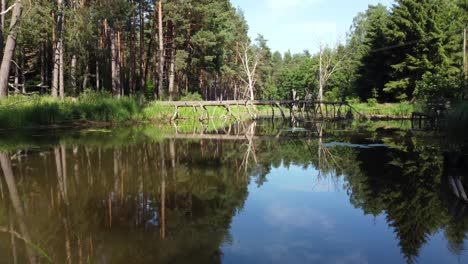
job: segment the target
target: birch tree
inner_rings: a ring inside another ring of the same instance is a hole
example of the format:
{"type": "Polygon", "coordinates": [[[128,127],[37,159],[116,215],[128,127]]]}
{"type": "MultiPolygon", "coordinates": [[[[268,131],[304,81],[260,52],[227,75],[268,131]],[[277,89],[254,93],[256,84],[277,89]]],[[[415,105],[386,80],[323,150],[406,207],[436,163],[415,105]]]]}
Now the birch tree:
{"type": "Polygon", "coordinates": [[[21,0],[16,0],[14,4],[4,11],[7,12],[13,9],[10,23],[9,32],[10,32],[7,39],[6,44],[4,48],[4,52],[0,69],[0,99],[8,97],[8,82],[12,59],[14,55],[16,46],[17,32],[17,24],[21,16],[22,8],[22,4],[21,0]]]}
{"type": "Polygon", "coordinates": [[[63,91],[64,93],[63,78],[63,31],[63,21],[64,17],[63,12],[63,0],[58,0],[57,3],[58,12],[56,16],[56,19],[54,31],[54,53],[53,57],[52,92],[52,96],[55,98],[59,97],[63,98],[64,96],[63,91]]]}

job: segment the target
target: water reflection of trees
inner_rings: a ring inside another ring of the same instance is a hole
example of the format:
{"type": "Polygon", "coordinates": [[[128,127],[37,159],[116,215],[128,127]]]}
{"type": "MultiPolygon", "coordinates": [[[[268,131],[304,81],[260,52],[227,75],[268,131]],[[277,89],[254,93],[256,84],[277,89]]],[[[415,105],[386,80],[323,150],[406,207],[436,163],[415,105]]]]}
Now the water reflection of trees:
{"type": "MultiPolygon", "coordinates": [[[[382,137],[367,136],[370,140],[352,135],[329,135],[327,124],[311,127],[313,135],[307,139],[269,140],[254,139],[254,133],[278,135],[276,124],[258,126],[251,124],[245,126],[246,136],[244,140],[227,141],[212,139],[181,140],[169,139],[153,143],[145,140],[116,146],[95,140],[93,144],[70,140],[65,143],[52,145],[47,151],[30,150],[1,155],[3,174],[1,182],[2,197],[0,225],[26,239],[46,251],[56,263],[88,262],[123,263],[130,259],[137,263],[154,262],[192,262],[221,263],[220,244],[230,240],[228,229],[234,215],[243,208],[251,175],[258,186],[262,185],[273,168],[294,166],[318,169],[323,177],[335,179],[343,178],[352,204],[366,213],[374,215],[385,214],[389,225],[393,228],[403,254],[409,263],[415,261],[421,248],[433,234],[442,229],[453,253],[461,253],[468,230],[468,219],[466,205],[451,194],[444,171],[444,162],[440,151],[408,133],[403,133],[382,137]],[[390,148],[354,148],[326,145],[330,141],[347,142],[358,144],[375,143],[376,139],[390,148]]],[[[10,232],[0,235],[0,251],[20,263],[46,262],[46,258],[10,232]]]]}
{"type": "MultiPolygon", "coordinates": [[[[448,174],[440,147],[433,144],[425,138],[416,137],[409,132],[399,131],[366,134],[366,137],[328,135],[327,139],[323,137],[324,129],[319,124],[310,129],[317,129],[317,139],[309,140],[261,141],[256,143],[259,163],[266,173],[273,167],[297,165],[305,168],[312,166],[320,170],[319,175],[339,182],[338,178],[343,177],[345,186],[350,196],[350,201],[356,208],[360,208],[367,214],[377,215],[384,214],[388,223],[393,228],[402,253],[409,264],[416,261],[421,249],[433,235],[442,230],[448,242],[450,250],[455,254],[461,254],[468,232],[468,204],[453,195],[448,182],[448,174]],[[324,141],[350,142],[364,147],[356,148],[337,146],[327,146],[324,141]],[[380,143],[388,147],[366,148],[369,143],[380,143]]],[[[269,130],[263,126],[262,130],[269,130]]]]}
{"type": "Polygon", "coordinates": [[[355,168],[351,171],[345,171],[349,191],[351,203],[360,208],[367,214],[377,215],[385,213],[388,224],[393,228],[399,243],[402,253],[410,264],[414,262],[419,254],[420,248],[436,233],[441,230],[445,230],[445,236],[454,252],[459,253],[463,246],[468,230],[467,220],[468,216],[466,210],[451,209],[454,199],[447,187],[446,179],[443,175],[444,160],[439,150],[435,147],[422,142],[418,142],[416,138],[404,134],[400,137],[384,139],[384,143],[392,148],[386,149],[378,148],[357,150],[355,155],[359,163],[359,169],[355,168]]]}
{"type": "Polygon", "coordinates": [[[37,249],[46,251],[56,263],[87,263],[89,258],[90,262],[109,263],[126,263],[130,258],[138,263],[155,262],[182,262],[219,263],[221,259],[220,245],[230,237],[227,232],[233,216],[242,208],[247,195],[248,179],[242,171],[233,174],[232,168],[242,163],[241,155],[223,161],[223,153],[231,151],[234,145],[228,146],[212,141],[192,142],[168,140],[158,143],[145,143],[140,145],[109,148],[89,146],[60,145],[48,151],[36,152],[28,151],[14,157],[10,166],[7,162],[11,155],[3,153],[1,157],[3,170],[2,187],[6,182],[11,198],[4,197],[0,210],[7,213],[10,206],[15,210],[14,220],[3,220],[1,224],[7,227],[10,222],[15,230],[38,247],[25,246],[16,238],[12,240],[0,233],[0,247],[3,256],[18,256],[18,263],[33,263],[36,258],[42,263],[48,261],[37,249]],[[13,242],[16,246],[8,251],[13,242]]]}

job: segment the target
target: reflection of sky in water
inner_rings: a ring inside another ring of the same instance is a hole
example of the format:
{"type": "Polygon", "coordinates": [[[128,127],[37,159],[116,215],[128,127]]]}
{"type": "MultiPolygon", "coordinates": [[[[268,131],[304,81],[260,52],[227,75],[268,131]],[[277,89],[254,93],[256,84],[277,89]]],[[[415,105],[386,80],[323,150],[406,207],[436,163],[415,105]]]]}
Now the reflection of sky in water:
{"type": "MultiPolygon", "coordinates": [[[[263,186],[259,188],[253,182],[249,187],[249,195],[244,208],[233,220],[230,231],[232,242],[222,245],[223,263],[372,263],[405,263],[393,231],[385,221],[385,215],[373,216],[364,214],[361,209],[353,207],[346,192],[343,188],[343,180],[334,180],[324,176],[318,181],[318,172],[311,168],[305,170],[301,167],[292,166],[288,169],[284,167],[272,170],[263,186]]],[[[466,251],[460,258],[451,254],[443,237],[443,233],[439,232],[433,236],[420,252],[419,263],[468,263],[468,254],[466,251]]]]}

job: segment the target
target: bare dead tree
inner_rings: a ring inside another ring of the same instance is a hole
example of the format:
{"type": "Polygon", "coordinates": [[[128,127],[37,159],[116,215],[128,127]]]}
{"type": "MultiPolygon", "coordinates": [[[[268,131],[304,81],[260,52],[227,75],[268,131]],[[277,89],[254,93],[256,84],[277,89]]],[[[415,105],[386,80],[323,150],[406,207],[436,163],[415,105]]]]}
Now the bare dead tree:
{"type": "Polygon", "coordinates": [[[350,51],[344,52],[343,54],[339,54],[338,50],[338,46],[333,48],[327,47],[324,48],[322,44],[320,44],[319,63],[319,82],[318,101],[323,102],[323,94],[327,84],[329,80],[334,74],[342,69],[342,65],[344,60],[349,57],[350,51]]]}
{"type": "Polygon", "coordinates": [[[261,51],[252,46],[248,43],[241,43],[241,49],[242,51],[240,55],[241,64],[244,71],[245,76],[240,77],[241,81],[246,85],[246,90],[244,94],[244,99],[248,94],[250,100],[255,100],[254,91],[255,86],[257,79],[256,73],[262,54],[261,56],[261,51]]]}

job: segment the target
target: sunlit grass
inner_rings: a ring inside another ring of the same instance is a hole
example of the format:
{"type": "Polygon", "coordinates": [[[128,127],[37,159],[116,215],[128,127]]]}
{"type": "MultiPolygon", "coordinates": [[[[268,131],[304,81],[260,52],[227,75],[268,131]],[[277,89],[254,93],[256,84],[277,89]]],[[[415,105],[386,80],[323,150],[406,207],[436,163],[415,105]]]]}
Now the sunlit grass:
{"type": "Polygon", "coordinates": [[[100,122],[111,122],[129,120],[134,119],[140,116],[142,107],[136,98],[125,98],[117,99],[113,98],[107,94],[93,93],[85,93],[74,101],[69,98],[62,100],[57,100],[47,96],[12,96],[7,99],[0,100],[0,128],[47,126],[63,124],[70,124],[81,121],[100,122]]]}
{"type": "MultiPolygon", "coordinates": [[[[146,102],[143,98],[133,97],[114,98],[108,93],[86,92],[74,100],[67,98],[63,100],[58,100],[48,96],[12,96],[0,101],[0,128],[47,127],[61,125],[96,125],[96,123],[119,124],[131,121],[154,123],[168,122],[174,117],[175,107],[162,104],[161,102],[146,102]]],[[[208,106],[205,110],[200,107],[178,107],[177,120],[193,121],[206,120],[217,120],[244,121],[250,119],[254,114],[258,117],[272,115],[272,108],[268,106],[259,106],[248,109],[244,105],[230,107],[230,113],[222,106],[208,106]]],[[[353,109],[363,115],[379,115],[393,117],[410,117],[413,111],[417,111],[418,107],[410,103],[404,102],[396,104],[372,104],[364,103],[352,104],[353,109]]],[[[281,117],[280,111],[276,107],[274,116],[281,117]]],[[[289,110],[283,107],[284,114],[289,115],[289,110]]]]}
{"type": "Polygon", "coordinates": [[[352,108],[359,113],[368,116],[373,115],[377,115],[393,117],[409,118],[414,111],[420,111],[420,107],[418,105],[407,102],[402,102],[400,103],[373,104],[363,103],[359,103],[351,104],[352,108]]]}

